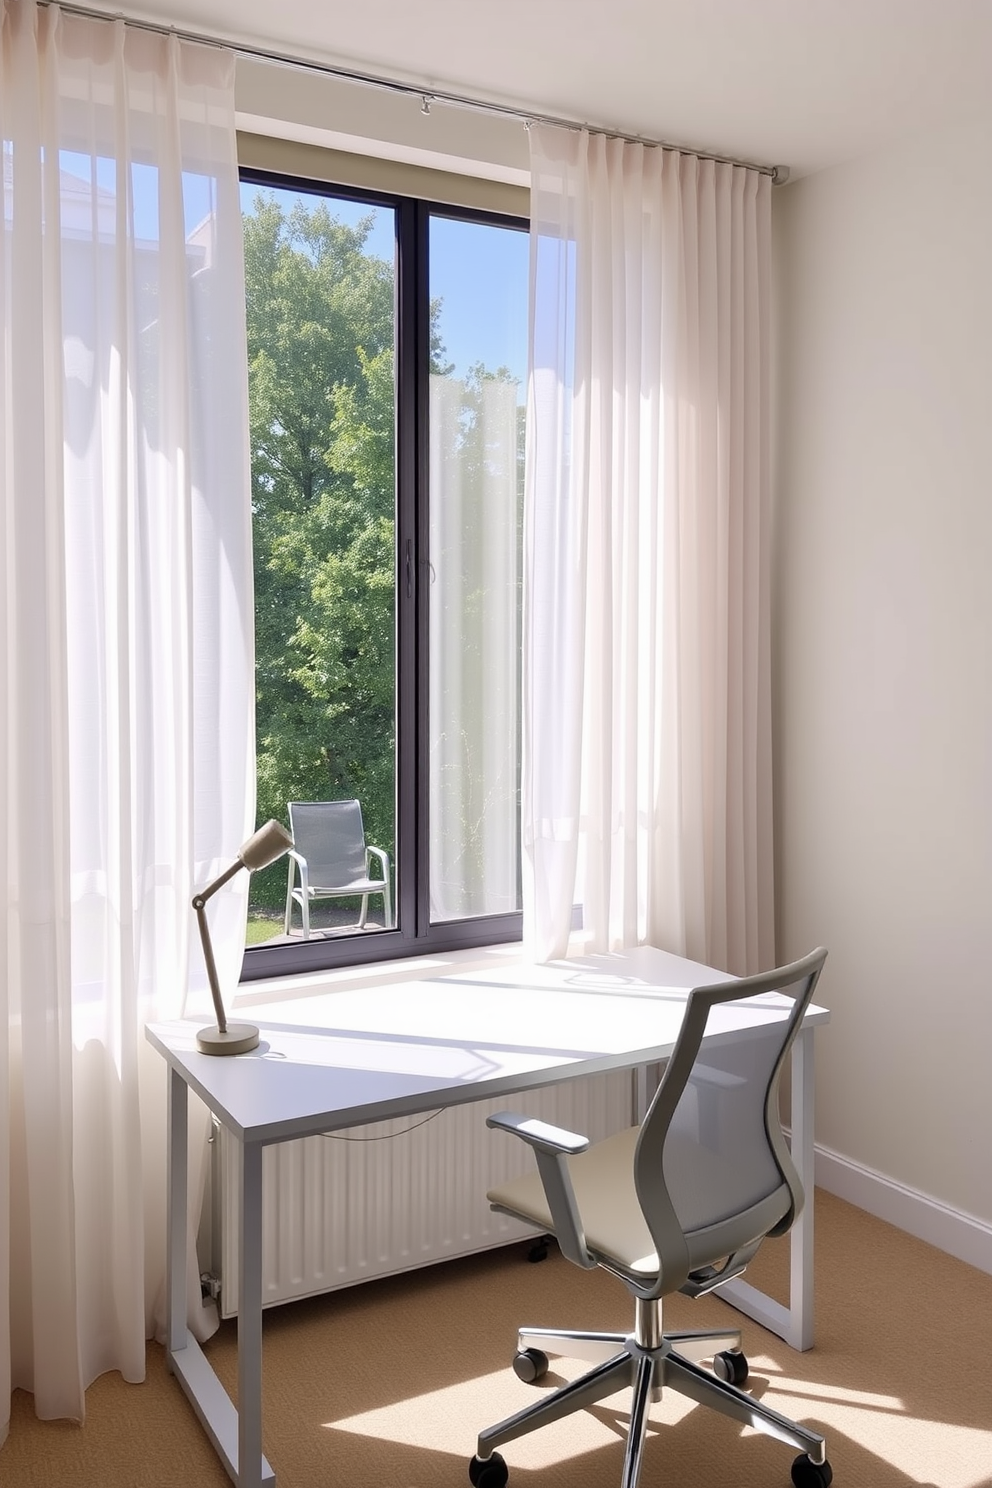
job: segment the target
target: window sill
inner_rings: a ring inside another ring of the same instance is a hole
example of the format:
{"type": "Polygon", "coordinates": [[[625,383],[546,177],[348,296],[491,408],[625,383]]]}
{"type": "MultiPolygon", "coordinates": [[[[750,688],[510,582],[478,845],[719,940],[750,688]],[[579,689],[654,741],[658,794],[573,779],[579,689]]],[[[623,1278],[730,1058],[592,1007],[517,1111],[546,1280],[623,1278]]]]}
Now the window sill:
{"type": "Polygon", "coordinates": [[[473,970],[492,970],[494,966],[518,964],[525,958],[521,941],[468,948],[372,963],[366,963],[242,983],[231,1004],[232,1010],[325,994],[332,991],[385,985],[473,970]]]}

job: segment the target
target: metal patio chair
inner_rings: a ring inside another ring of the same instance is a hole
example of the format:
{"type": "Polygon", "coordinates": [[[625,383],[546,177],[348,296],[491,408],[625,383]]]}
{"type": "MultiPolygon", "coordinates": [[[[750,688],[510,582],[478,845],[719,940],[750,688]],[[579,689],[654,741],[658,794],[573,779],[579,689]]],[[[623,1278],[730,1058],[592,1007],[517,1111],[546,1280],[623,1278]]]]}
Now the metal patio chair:
{"type": "Polygon", "coordinates": [[[310,937],[310,906],[320,900],[361,896],[362,902],[357,929],[366,928],[369,895],[382,895],[385,929],[393,929],[390,881],[390,858],[385,851],[366,842],[360,802],[354,799],[322,802],[289,802],[288,807],[293,846],[289,853],[289,868],[285,917],[285,934],[290,935],[294,900],[301,906],[303,939],[310,937]],[[379,873],[373,873],[374,861],[378,863],[379,873]]]}

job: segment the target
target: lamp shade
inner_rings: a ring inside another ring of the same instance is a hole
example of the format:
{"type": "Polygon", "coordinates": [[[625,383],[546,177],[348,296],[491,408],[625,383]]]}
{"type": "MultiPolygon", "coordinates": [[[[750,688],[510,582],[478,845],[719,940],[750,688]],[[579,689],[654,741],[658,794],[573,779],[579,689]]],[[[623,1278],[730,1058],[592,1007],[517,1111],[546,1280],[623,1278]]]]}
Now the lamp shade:
{"type": "Polygon", "coordinates": [[[273,819],[257,830],[244,844],[238,854],[241,864],[251,872],[259,871],[274,862],[293,846],[293,838],[280,822],[273,819]]]}

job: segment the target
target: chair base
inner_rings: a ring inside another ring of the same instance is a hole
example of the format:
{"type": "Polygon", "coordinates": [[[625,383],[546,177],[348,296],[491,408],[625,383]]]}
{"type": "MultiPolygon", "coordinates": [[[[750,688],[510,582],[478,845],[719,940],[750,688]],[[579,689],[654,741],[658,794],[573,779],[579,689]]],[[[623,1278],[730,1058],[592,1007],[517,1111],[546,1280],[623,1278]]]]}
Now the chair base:
{"type": "MultiPolygon", "coordinates": [[[[661,1300],[637,1300],[636,1331],[630,1335],[530,1328],[521,1329],[517,1338],[521,1354],[529,1350],[597,1361],[591,1370],[479,1434],[477,1452],[470,1475],[473,1482],[488,1482],[484,1468],[498,1446],[593,1404],[627,1385],[634,1389],[621,1488],[636,1488],[644,1449],[650,1404],[660,1399],[663,1388],[671,1387],[695,1402],[715,1409],[738,1422],[771,1435],[807,1454],[793,1465],[793,1481],[828,1486],[831,1476],[823,1437],[772,1410],[733,1384],[700,1367],[699,1361],[721,1353],[740,1354],[740,1331],[661,1333],[661,1300]],[[801,1463],[808,1462],[810,1477],[796,1477],[801,1463]]],[[[544,1369],[536,1367],[534,1377],[539,1378],[544,1369]]],[[[491,1475],[494,1486],[501,1473],[491,1475]]]]}

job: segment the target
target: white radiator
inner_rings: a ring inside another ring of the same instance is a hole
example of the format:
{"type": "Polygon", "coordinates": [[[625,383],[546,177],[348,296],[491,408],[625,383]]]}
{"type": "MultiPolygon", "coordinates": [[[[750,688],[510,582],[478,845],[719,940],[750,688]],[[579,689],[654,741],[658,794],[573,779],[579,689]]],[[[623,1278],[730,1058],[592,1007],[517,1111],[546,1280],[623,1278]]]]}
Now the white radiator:
{"type": "MultiPolygon", "coordinates": [[[[520,1140],[485,1127],[486,1116],[497,1109],[514,1109],[598,1139],[629,1126],[633,1119],[633,1078],[627,1070],[569,1080],[559,1085],[444,1110],[428,1120],[418,1116],[350,1130],[335,1137],[312,1137],[270,1147],[263,1152],[263,1305],[270,1306],[508,1243],[533,1232],[490,1210],[484,1194],[493,1184],[523,1173],[535,1159],[520,1140]]],[[[236,1145],[225,1129],[217,1128],[213,1147],[210,1251],[221,1316],[237,1313],[238,1263],[236,1145]]]]}

